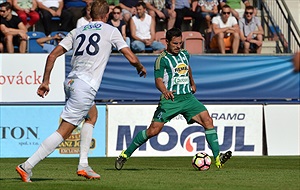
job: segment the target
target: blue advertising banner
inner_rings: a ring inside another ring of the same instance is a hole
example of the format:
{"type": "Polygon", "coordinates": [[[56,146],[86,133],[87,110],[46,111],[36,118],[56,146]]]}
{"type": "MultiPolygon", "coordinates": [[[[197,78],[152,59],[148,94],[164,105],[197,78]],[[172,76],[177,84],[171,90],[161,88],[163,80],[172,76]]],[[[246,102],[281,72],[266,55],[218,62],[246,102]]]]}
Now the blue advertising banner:
{"type": "MultiPolygon", "coordinates": [[[[291,55],[272,56],[268,55],[253,56],[253,55],[228,56],[216,55],[218,56],[208,55],[192,55],[190,61],[195,82],[197,86],[197,91],[194,95],[201,100],[211,100],[215,101],[230,100],[275,100],[300,99],[300,73],[293,72],[292,57],[291,55]]],[[[146,78],[140,78],[135,70],[122,55],[112,55],[105,71],[101,85],[95,100],[123,100],[158,101],[160,94],[154,83],[154,74],[153,69],[155,60],[158,55],[138,55],[139,58],[146,68],[148,73],[146,78]]],[[[70,72],[70,58],[66,58],[66,73],[70,72]]]]}
{"type": "MultiPolygon", "coordinates": [[[[44,106],[40,105],[36,106],[5,106],[1,105],[0,110],[0,138],[0,158],[6,158],[29,157],[34,153],[43,141],[57,129],[60,121],[60,114],[64,106],[44,106]]],[[[94,128],[93,135],[89,157],[104,157],[106,149],[106,110],[105,106],[97,106],[98,112],[98,120],[94,128]]],[[[79,155],[80,132],[82,125],[79,125],[73,132],[71,136],[59,145],[56,149],[49,157],[78,157],[79,155]]]]}

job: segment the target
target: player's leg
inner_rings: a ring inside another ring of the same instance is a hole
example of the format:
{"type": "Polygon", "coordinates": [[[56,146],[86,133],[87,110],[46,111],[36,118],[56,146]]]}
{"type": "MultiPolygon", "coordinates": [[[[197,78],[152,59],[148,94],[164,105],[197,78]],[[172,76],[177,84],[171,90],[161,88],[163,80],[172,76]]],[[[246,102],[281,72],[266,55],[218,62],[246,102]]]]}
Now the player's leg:
{"type": "Polygon", "coordinates": [[[46,157],[53,152],[58,145],[64,140],[69,137],[72,132],[75,128],[75,126],[63,120],[60,125],[58,130],[53,133],[47,138],[43,141],[35,153],[30,157],[23,163],[17,166],[16,169],[19,174],[24,182],[31,182],[30,178],[32,175],[32,171],[33,167],[46,157]]]}
{"type": "Polygon", "coordinates": [[[159,133],[162,129],[164,125],[164,123],[162,122],[152,122],[148,129],[146,130],[140,131],[133,140],[132,142],[125,152],[125,153],[128,157],[129,158],[135,150],[143,144],[149,139],[154,136],[158,135],[159,133]]]}
{"type": "Polygon", "coordinates": [[[80,135],[80,152],[79,163],[77,171],[77,175],[85,177],[89,179],[99,179],[100,175],[94,172],[91,168],[88,163],[88,153],[90,149],[90,145],[92,140],[92,136],[95,123],[96,123],[98,114],[97,109],[95,103],[90,109],[88,115],[88,117],[86,118],[81,130],[80,135]]]}
{"type": "Polygon", "coordinates": [[[200,102],[193,96],[186,101],[185,109],[183,113],[184,116],[188,122],[188,123],[192,123],[195,122],[201,125],[205,128],[205,133],[206,139],[212,150],[214,158],[216,162],[216,167],[221,168],[226,161],[231,157],[231,151],[228,151],[228,152],[224,154],[220,153],[219,143],[218,140],[218,136],[213,124],[213,121],[208,112],[205,106],[200,102]],[[226,155],[226,157],[223,156],[226,155]]]}
{"type": "Polygon", "coordinates": [[[153,121],[147,130],[143,130],[138,133],[134,138],[132,142],[126,150],[123,150],[115,162],[115,167],[117,170],[121,170],[126,161],[127,161],[134,151],[147,141],[149,139],[154,136],[158,135],[159,133],[162,129],[164,125],[164,122],[157,122],[153,121]]]}
{"type": "Polygon", "coordinates": [[[219,143],[218,140],[218,136],[216,131],[213,125],[213,121],[211,117],[209,115],[208,111],[203,111],[201,112],[192,118],[193,120],[202,125],[205,129],[205,133],[206,139],[212,150],[215,161],[215,163],[218,168],[222,168],[225,163],[231,156],[231,151],[227,151],[226,153],[220,153],[219,143]]]}
{"type": "Polygon", "coordinates": [[[216,131],[213,125],[213,123],[212,119],[209,115],[207,110],[205,110],[194,116],[192,119],[193,120],[204,127],[205,129],[205,133],[206,139],[208,143],[211,147],[213,154],[214,158],[215,158],[219,155],[220,149],[219,150],[218,136],[216,131]]]}
{"type": "Polygon", "coordinates": [[[212,118],[209,116],[208,111],[203,111],[201,112],[192,118],[195,121],[201,125],[205,128],[205,133],[206,139],[212,150],[215,161],[215,163],[218,168],[222,168],[225,163],[231,156],[231,151],[227,151],[226,153],[220,153],[219,143],[218,140],[218,136],[213,124],[212,118]]]}
{"type": "Polygon", "coordinates": [[[124,164],[129,158],[135,150],[143,144],[150,138],[159,134],[159,133],[162,129],[165,123],[171,119],[175,116],[178,115],[178,110],[176,106],[178,106],[178,104],[177,100],[171,101],[173,100],[170,100],[162,99],[159,104],[155,112],[151,123],[148,129],[146,130],[140,131],[134,138],[132,142],[127,149],[122,151],[122,152],[116,160],[115,163],[115,167],[117,170],[121,170],[124,164]]]}

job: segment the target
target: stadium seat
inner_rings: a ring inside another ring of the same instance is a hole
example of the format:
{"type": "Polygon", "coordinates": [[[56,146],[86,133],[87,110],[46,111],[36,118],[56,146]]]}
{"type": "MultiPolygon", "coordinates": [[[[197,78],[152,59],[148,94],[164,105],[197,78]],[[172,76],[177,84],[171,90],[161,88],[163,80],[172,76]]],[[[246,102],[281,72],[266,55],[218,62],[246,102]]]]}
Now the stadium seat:
{"type": "Polygon", "coordinates": [[[182,33],[184,45],[183,47],[191,54],[202,54],[204,50],[204,39],[201,34],[200,32],[190,31],[186,31],[182,32],[182,33]]]}
{"type": "Polygon", "coordinates": [[[42,32],[34,31],[36,32],[30,31],[28,33],[27,31],[28,38],[27,47],[28,45],[27,49],[28,53],[45,53],[47,52],[43,50],[43,48],[35,41],[39,38],[46,37],[46,35],[42,32]]]}
{"type": "Polygon", "coordinates": [[[164,44],[167,49],[166,38],[166,32],[164,31],[157,31],[155,35],[155,40],[160,42],[164,44]]]}

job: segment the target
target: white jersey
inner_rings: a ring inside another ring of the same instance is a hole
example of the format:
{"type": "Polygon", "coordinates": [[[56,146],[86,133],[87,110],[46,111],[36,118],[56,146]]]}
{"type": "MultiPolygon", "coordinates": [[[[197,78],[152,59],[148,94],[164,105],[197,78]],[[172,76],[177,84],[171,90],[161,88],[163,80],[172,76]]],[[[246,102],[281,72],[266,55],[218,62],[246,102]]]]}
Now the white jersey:
{"type": "Polygon", "coordinates": [[[86,25],[79,28],[73,29],[59,44],[68,51],[73,48],[73,54],[71,62],[72,69],[67,78],[78,78],[84,81],[97,91],[99,89],[102,79],[104,71],[111,53],[112,46],[117,47],[118,50],[128,46],[124,40],[118,29],[110,25],[103,22],[98,21],[94,21],[86,25]]]}

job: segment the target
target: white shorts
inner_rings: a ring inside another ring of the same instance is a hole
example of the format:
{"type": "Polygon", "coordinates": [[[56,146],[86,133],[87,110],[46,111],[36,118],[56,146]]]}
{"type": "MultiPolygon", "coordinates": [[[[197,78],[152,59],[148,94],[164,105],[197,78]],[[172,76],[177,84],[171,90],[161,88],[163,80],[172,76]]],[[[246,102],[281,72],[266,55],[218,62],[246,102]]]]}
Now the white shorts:
{"type": "Polygon", "coordinates": [[[67,78],[64,83],[64,88],[66,96],[67,99],[66,104],[61,114],[61,118],[66,121],[76,126],[78,126],[83,120],[87,116],[90,109],[95,103],[94,101],[97,91],[96,91],[90,86],[86,83],[80,79],[76,78],[77,79],[71,79],[67,78]]]}

